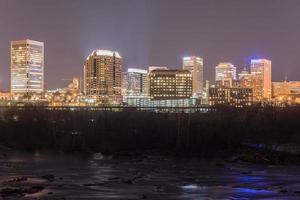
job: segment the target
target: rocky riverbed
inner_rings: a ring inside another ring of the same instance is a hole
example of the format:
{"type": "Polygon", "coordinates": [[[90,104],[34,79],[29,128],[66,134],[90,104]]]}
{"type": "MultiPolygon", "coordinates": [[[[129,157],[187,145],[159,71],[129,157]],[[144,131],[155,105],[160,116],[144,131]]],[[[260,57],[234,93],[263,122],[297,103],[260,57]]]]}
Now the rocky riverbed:
{"type": "Polygon", "coordinates": [[[124,157],[114,158],[100,154],[74,154],[70,155],[55,153],[25,153],[14,151],[0,153],[0,199],[41,199],[45,200],[72,199],[157,199],[165,200],[178,199],[185,200],[208,199],[300,199],[300,167],[292,165],[287,166],[251,164],[239,161],[229,162],[221,160],[204,161],[197,159],[176,159],[158,155],[144,156],[136,158],[124,157]]]}

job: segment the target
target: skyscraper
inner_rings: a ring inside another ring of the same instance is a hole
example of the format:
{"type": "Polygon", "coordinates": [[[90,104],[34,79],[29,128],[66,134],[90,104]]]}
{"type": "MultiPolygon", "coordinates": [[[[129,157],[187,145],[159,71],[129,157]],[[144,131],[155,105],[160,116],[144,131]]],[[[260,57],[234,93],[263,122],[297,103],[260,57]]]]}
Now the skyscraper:
{"type": "Polygon", "coordinates": [[[239,86],[245,88],[252,88],[253,83],[253,79],[251,74],[246,70],[246,68],[242,71],[240,71],[242,72],[238,74],[239,86]]]}
{"type": "Polygon", "coordinates": [[[183,68],[184,70],[188,70],[190,71],[192,75],[193,87],[193,94],[198,94],[203,92],[203,59],[199,57],[193,56],[189,57],[184,57],[183,60],[183,68]]]}
{"type": "Polygon", "coordinates": [[[124,95],[137,96],[146,95],[147,93],[147,70],[138,69],[134,68],[130,68],[127,70],[128,71],[123,73],[122,82],[122,87],[123,93],[124,95]]]}
{"type": "Polygon", "coordinates": [[[253,93],[254,101],[258,101],[267,100],[271,99],[272,95],[272,89],[271,70],[271,61],[266,59],[254,59],[256,60],[251,60],[251,74],[254,81],[255,79],[255,84],[253,84],[253,93]]]}
{"type": "Polygon", "coordinates": [[[94,50],[87,58],[84,67],[84,91],[87,96],[97,98],[100,102],[105,103],[121,103],[121,84],[122,62],[122,58],[118,52],[106,50],[94,50]]]}
{"type": "Polygon", "coordinates": [[[216,67],[216,72],[215,77],[216,75],[215,79],[218,85],[220,85],[228,87],[232,87],[233,81],[236,80],[236,67],[231,63],[219,63],[216,67]]]}
{"type": "Polygon", "coordinates": [[[29,94],[40,93],[44,91],[44,43],[27,39],[26,40],[12,41],[11,44],[11,69],[10,73],[11,79],[11,92],[17,94],[29,94]]]}

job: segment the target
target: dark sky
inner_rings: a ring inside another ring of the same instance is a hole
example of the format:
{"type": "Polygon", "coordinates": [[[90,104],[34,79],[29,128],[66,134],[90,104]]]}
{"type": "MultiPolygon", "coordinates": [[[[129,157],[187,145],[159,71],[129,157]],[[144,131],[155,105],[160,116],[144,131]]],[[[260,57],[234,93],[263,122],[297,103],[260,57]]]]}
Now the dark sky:
{"type": "Polygon", "coordinates": [[[131,67],[147,68],[148,65],[166,65],[172,68],[181,67],[181,57],[189,54],[198,55],[204,58],[204,78],[213,80],[215,65],[219,62],[226,61],[234,63],[240,71],[244,66],[249,64],[251,58],[267,58],[272,60],[273,74],[273,81],[283,80],[286,74],[289,80],[300,80],[300,0],[0,0],[0,89],[9,89],[9,46],[11,40],[27,38],[45,42],[45,76],[47,89],[61,87],[67,84],[63,79],[75,76],[82,76],[85,58],[92,50],[97,48],[115,50],[120,52],[124,59],[124,70],[131,67]]]}

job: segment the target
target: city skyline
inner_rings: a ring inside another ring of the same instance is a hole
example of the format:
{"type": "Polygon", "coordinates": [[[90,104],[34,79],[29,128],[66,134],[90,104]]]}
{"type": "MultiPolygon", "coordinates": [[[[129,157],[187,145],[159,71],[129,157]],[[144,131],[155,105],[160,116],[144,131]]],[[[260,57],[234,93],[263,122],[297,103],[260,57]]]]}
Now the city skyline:
{"type": "Polygon", "coordinates": [[[61,87],[65,84],[62,79],[77,76],[82,76],[82,68],[86,56],[94,49],[106,49],[118,51],[124,58],[124,71],[128,68],[137,68],[146,69],[152,65],[170,66],[175,69],[179,69],[182,64],[182,57],[193,55],[198,56],[204,59],[204,80],[214,80],[214,67],[220,62],[230,62],[237,66],[237,71],[241,71],[245,65],[249,68],[251,59],[258,58],[266,58],[272,61],[272,81],[282,81],[287,75],[289,80],[298,80],[300,73],[297,69],[298,36],[300,32],[297,27],[297,19],[300,2],[289,0],[284,5],[278,1],[270,1],[266,0],[262,7],[259,1],[243,2],[227,1],[223,3],[215,1],[140,1],[130,1],[130,3],[116,0],[110,1],[94,1],[90,0],[90,4],[86,4],[82,1],[42,1],[30,0],[25,3],[17,0],[0,0],[0,27],[5,27],[0,29],[0,89],[9,90],[9,68],[10,64],[9,51],[9,41],[28,38],[45,42],[45,88],[50,89],[61,87]],[[290,11],[283,14],[280,20],[274,20],[275,13],[282,9],[290,11]],[[200,12],[183,12],[179,14],[175,11],[182,8],[189,10],[197,10],[200,12]],[[108,11],[116,8],[116,16],[110,16],[108,11]],[[222,13],[215,16],[209,13],[214,10],[222,13]],[[101,10],[95,14],[85,14],[97,9],[101,10]],[[26,11],[37,10],[36,14],[30,14],[26,11]],[[268,8],[268,14],[262,12],[264,7],[268,8]],[[95,27],[91,26],[91,22],[95,22],[99,26],[95,27]],[[130,9],[132,2],[136,6],[134,10],[130,9]],[[170,2],[173,9],[167,9],[170,2]],[[236,20],[235,14],[242,19],[236,20]],[[102,10],[107,10],[102,14],[98,14],[102,10]],[[227,12],[225,16],[223,9],[233,13],[227,12]],[[160,20],[158,20],[155,14],[159,14],[160,20]],[[21,14],[17,16],[13,14],[17,12],[21,14]],[[182,22],[192,20],[187,24],[182,22]],[[55,9],[56,16],[52,17],[55,9]],[[39,19],[34,16],[40,14],[39,19]],[[119,24],[122,29],[117,29],[119,24]],[[288,28],[288,34],[284,34],[288,28]]]}
{"type": "MultiPolygon", "coordinates": [[[[31,80],[29,76],[30,75],[36,76],[35,68],[39,65],[37,62],[41,62],[41,68],[42,66],[41,75],[41,90],[37,91],[40,93],[49,88],[44,89],[44,42],[37,41],[30,39],[25,39],[23,40],[19,40],[11,41],[10,68],[10,91],[14,93],[19,93],[18,90],[14,91],[14,79],[21,75],[26,76],[28,80],[31,80]],[[13,73],[13,68],[20,66],[28,68],[27,74],[17,73],[13,73]],[[27,67],[27,63],[31,63],[27,67]],[[24,49],[24,47],[29,49],[24,49]],[[35,69],[30,69],[33,67],[35,69]]],[[[190,55],[182,58],[182,68],[188,70],[196,77],[193,81],[193,92],[196,96],[197,92],[199,95],[203,89],[204,83],[203,73],[204,71],[203,62],[203,58],[198,57],[194,55],[190,55]]],[[[219,76],[224,76],[222,70],[228,67],[234,69],[232,73],[233,73],[231,78],[232,80],[230,85],[232,86],[232,81],[237,80],[237,68],[232,63],[220,62],[216,67],[215,73],[215,77],[214,81],[216,85],[219,85],[221,80],[219,76]]],[[[105,49],[94,49],[91,54],[87,56],[85,64],[83,66],[84,70],[83,74],[78,77],[73,76],[73,77],[85,80],[86,76],[86,63],[92,55],[96,54],[95,55],[112,57],[116,56],[118,58],[122,59],[123,64],[123,59],[117,51],[113,51],[105,49]]],[[[142,71],[147,74],[151,72],[154,69],[161,69],[178,70],[178,68],[170,68],[166,66],[148,66],[148,69],[134,68],[127,68],[128,72],[131,70],[135,70],[142,71]]],[[[263,58],[257,59],[251,59],[250,66],[244,66],[243,70],[241,70],[239,74],[239,79],[243,77],[245,73],[249,74],[249,70],[252,71],[253,67],[253,62],[256,62],[260,60],[272,62],[263,58]]],[[[23,86],[30,87],[31,81],[25,83],[23,78],[23,86]]],[[[120,71],[121,74],[125,74],[124,67],[122,63],[122,68],[120,71]]],[[[270,69],[269,82],[272,83],[272,74],[270,69]]],[[[25,90],[24,88],[22,93],[34,92],[27,89],[25,90]]],[[[37,77],[35,77],[32,83],[35,82],[37,77]]],[[[285,80],[287,80],[287,76],[285,76],[285,80]]],[[[65,80],[71,80],[69,79],[62,79],[65,80]]]]}
{"type": "Polygon", "coordinates": [[[299,129],[300,107],[300,69],[298,65],[300,52],[300,0],[0,0],[0,199],[45,199],[85,199],[89,200],[104,199],[188,200],[195,199],[282,199],[289,200],[300,199],[300,136],[299,129]]]}

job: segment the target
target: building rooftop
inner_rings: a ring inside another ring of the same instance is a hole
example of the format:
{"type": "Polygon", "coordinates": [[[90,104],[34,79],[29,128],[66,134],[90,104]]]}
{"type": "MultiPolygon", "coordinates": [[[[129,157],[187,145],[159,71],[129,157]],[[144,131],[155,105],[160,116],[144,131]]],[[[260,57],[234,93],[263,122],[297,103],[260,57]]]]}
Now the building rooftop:
{"type": "Polygon", "coordinates": [[[265,59],[251,59],[251,64],[254,63],[264,63],[271,62],[271,60],[265,59]]]}
{"type": "Polygon", "coordinates": [[[230,68],[235,66],[231,63],[225,62],[221,62],[223,63],[219,63],[217,66],[217,68],[230,68]]]}
{"type": "Polygon", "coordinates": [[[23,39],[25,40],[17,40],[11,41],[11,44],[15,45],[22,44],[31,44],[43,46],[44,44],[44,42],[41,42],[33,40],[27,39],[23,39]]]}
{"type": "Polygon", "coordinates": [[[90,56],[94,55],[101,56],[111,56],[111,57],[115,56],[117,58],[121,58],[120,54],[119,53],[115,51],[105,50],[99,49],[97,49],[93,51],[87,58],[87,60],[88,60],[90,56]]]}
{"type": "Polygon", "coordinates": [[[166,69],[168,70],[162,69],[154,69],[156,70],[152,70],[151,73],[163,73],[161,74],[168,73],[177,73],[175,72],[180,73],[190,73],[190,71],[188,70],[174,69],[166,69]]]}
{"type": "Polygon", "coordinates": [[[138,73],[147,74],[147,70],[140,69],[136,68],[128,68],[127,72],[136,73],[138,73]]]}

